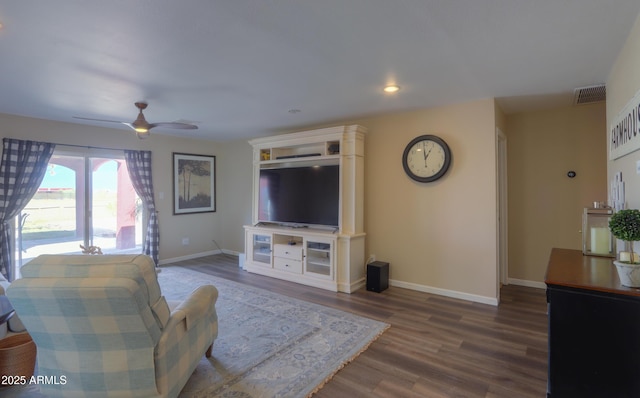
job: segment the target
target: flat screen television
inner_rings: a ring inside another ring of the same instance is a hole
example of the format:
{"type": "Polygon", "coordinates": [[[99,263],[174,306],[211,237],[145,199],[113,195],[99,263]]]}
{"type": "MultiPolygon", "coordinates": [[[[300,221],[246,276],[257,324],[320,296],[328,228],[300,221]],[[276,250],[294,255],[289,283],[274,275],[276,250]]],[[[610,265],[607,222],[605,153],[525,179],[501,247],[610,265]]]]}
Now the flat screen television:
{"type": "Polygon", "coordinates": [[[300,224],[339,227],[339,165],[325,165],[323,166],[311,166],[265,169],[260,169],[259,186],[258,221],[285,224],[300,224]]]}

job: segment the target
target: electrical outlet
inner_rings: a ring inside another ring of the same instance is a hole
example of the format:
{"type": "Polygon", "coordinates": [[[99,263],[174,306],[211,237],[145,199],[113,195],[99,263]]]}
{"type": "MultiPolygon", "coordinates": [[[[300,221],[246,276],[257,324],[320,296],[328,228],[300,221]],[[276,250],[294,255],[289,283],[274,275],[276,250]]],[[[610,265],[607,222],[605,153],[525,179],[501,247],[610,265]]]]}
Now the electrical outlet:
{"type": "Polygon", "coordinates": [[[183,239],[182,237],[182,245],[189,245],[189,239],[188,237],[184,237],[183,239]]]}
{"type": "Polygon", "coordinates": [[[376,260],[376,256],[375,254],[371,254],[370,257],[370,262],[375,262],[376,260]]]}

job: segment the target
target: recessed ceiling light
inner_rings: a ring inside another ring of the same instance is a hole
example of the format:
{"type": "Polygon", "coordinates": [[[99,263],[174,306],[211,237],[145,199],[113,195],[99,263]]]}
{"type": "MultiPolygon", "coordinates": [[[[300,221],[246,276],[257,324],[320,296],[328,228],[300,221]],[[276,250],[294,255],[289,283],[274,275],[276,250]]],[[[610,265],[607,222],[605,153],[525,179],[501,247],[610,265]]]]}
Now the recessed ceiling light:
{"type": "Polygon", "coordinates": [[[400,90],[399,86],[395,85],[386,85],[383,90],[387,93],[394,93],[400,90]]]}

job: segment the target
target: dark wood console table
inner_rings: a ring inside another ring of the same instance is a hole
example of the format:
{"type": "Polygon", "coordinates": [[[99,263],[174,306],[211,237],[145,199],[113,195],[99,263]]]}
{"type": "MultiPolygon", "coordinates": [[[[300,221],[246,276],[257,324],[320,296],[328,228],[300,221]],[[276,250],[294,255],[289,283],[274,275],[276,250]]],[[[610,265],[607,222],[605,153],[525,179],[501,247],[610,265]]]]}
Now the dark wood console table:
{"type": "Polygon", "coordinates": [[[640,397],[640,289],[630,288],[621,285],[611,258],[583,256],[581,251],[553,248],[550,256],[546,277],[549,324],[549,358],[547,398],[584,397],[640,397]]]}

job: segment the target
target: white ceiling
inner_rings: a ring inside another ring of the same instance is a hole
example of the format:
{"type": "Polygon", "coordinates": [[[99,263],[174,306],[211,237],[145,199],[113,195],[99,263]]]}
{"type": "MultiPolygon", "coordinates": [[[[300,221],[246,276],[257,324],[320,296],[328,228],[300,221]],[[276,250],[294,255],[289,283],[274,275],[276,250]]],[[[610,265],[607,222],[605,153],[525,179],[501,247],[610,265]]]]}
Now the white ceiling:
{"type": "MultiPolygon", "coordinates": [[[[102,1],[72,0],[0,0],[0,112],[72,123],[87,123],[72,116],[134,121],[137,111],[132,103],[142,99],[150,104],[145,114],[149,122],[189,121],[198,123],[198,131],[153,129],[152,134],[183,135],[215,140],[246,139],[315,124],[325,124],[387,112],[426,108],[495,96],[507,114],[541,105],[570,105],[574,88],[604,82],[640,11],[639,0],[180,0],[118,0],[102,1]],[[402,87],[396,95],[385,95],[381,88],[392,81],[402,87]]],[[[125,125],[93,122],[94,125],[128,129],[125,125]]]]}

